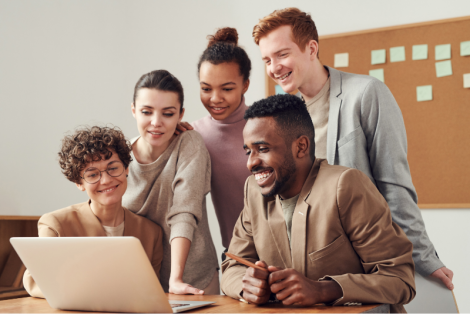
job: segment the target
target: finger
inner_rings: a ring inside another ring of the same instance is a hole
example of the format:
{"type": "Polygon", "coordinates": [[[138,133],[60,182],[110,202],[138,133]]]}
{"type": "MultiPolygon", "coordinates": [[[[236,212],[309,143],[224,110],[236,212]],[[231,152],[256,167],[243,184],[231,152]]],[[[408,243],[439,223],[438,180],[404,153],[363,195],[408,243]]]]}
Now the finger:
{"type": "Polygon", "coordinates": [[[200,295],[204,294],[204,291],[191,286],[192,285],[187,285],[184,290],[186,291],[183,293],[187,294],[200,295]]]}
{"type": "Polygon", "coordinates": [[[250,303],[255,304],[262,304],[266,303],[269,299],[269,295],[267,296],[259,296],[252,294],[248,291],[243,291],[243,299],[250,303]]]}
{"type": "Polygon", "coordinates": [[[268,265],[263,261],[258,261],[254,263],[256,264],[255,265],[265,268],[268,268],[268,265]]]}
{"type": "Polygon", "coordinates": [[[192,130],[194,129],[191,124],[190,124],[187,122],[182,122],[181,124],[187,129],[192,130]]]}
{"type": "Polygon", "coordinates": [[[271,292],[269,289],[262,288],[255,286],[251,285],[248,283],[243,283],[242,287],[243,291],[245,291],[249,293],[260,297],[267,296],[267,295],[269,296],[271,292]]]}
{"type": "Polygon", "coordinates": [[[268,266],[268,271],[271,272],[279,271],[285,269],[283,268],[282,268],[274,266],[268,266]]]}
{"type": "Polygon", "coordinates": [[[181,133],[177,130],[176,129],[174,133],[177,135],[179,135],[181,133]]]}
{"type": "Polygon", "coordinates": [[[436,270],[431,276],[437,278],[443,282],[446,287],[450,290],[453,290],[454,287],[451,280],[447,277],[441,269],[436,270]]]}
{"type": "Polygon", "coordinates": [[[264,280],[267,280],[269,276],[269,272],[267,271],[268,270],[264,271],[250,267],[247,270],[246,274],[247,274],[251,277],[264,280]]]}
{"type": "Polygon", "coordinates": [[[276,295],[277,299],[282,301],[283,305],[292,305],[298,303],[296,304],[302,305],[302,300],[303,302],[302,296],[298,293],[290,293],[290,294],[282,299],[280,299],[278,295],[276,295]]]}
{"type": "Polygon", "coordinates": [[[448,267],[443,267],[442,270],[447,277],[452,281],[453,279],[453,275],[454,277],[453,271],[447,268],[448,267]]]}
{"type": "Polygon", "coordinates": [[[283,269],[285,270],[281,270],[274,272],[271,273],[270,272],[268,281],[270,285],[271,285],[279,281],[285,280],[289,275],[291,272],[292,271],[288,270],[283,269]]]}
{"type": "Polygon", "coordinates": [[[269,285],[271,292],[276,294],[279,293],[279,292],[289,288],[292,284],[292,283],[287,280],[284,280],[280,281],[270,284],[269,285]]]}
{"type": "Polygon", "coordinates": [[[186,128],[181,125],[178,124],[176,128],[176,130],[184,132],[185,130],[186,132],[186,128]]]}
{"type": "Polygon", "coordinates": [[[248,276],[244,276],[242,280],[243,283],[249,285],[259,288],[267,290],[270,290],[267,280],[263,280],[248,276]]]}

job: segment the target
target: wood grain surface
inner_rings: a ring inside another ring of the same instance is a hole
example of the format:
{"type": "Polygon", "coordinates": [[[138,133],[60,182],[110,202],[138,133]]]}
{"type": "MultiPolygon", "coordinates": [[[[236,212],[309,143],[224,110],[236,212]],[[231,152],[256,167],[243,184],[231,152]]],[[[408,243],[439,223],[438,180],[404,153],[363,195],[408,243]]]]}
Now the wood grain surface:
{"type": "MultiPolygon", "coordinates": [[[[216,302],[215,304],[185,312],[186,313],[293,313],[347,313],[380,312],[382,313],[388,309],[388,305],[374,305],[352,306],[340,306],[336,307],[319,305],[317,306],[304,308],[295,306],[284,306],[281,304],[271,304],[260,306],[253,305],[244,303],[226,296],[218,295],[199,296],[181,295],[171,295],[169,295],[169,300],[202,301],[212,301],[216,302]]],[[[2,301],[0,301],[0,313],[82,313],[78,311],[64,311],[51,308],[46,300],[36,298],[29,297],[2,301]]]]}

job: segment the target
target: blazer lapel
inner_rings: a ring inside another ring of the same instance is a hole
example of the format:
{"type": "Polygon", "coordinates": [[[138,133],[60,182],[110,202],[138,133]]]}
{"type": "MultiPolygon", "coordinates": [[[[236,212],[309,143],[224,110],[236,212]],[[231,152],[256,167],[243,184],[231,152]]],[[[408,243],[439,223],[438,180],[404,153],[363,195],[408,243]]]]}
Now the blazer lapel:
{"type": "Polygon", "coordinates": [[[340,109],[342,102],[342,100],[340,96],[342,92],[342,81],[341,72],[332,68],[327,67],[329,71],[330,75],[330,104],[328,121],[327,138],[327,160],[330,165],[334,165],[336,151],[338,131],[338,121],[340,109]]]}
{"type": "Polygon", "coordinates": [[[308,177],[303,186],[298,200],[295,209],[292,222],[291,244],[292,250],[292,258],[293,268],[306,276],[306,266],[307,254],[306,250],[307,242],[307,230],[309,221],[308,216],[310,206],[307,202],[315,180],[319,170],[322,159],[316,158],[313,164],[308,177]]]}
{"type": "Polygon", "coordinates": [[[90,205],[90,201],[83,203],[79,210],[82,217],[82,224],[85,228],[86,237],[87,236],[95,237],[100,236],[106,236],[106,234],[98,218],[96,217],[91,209],[90,205]]]}
{"type": "Polygon", "coordinates": [[[282,207],[279,200],[279,195],[274,200],[267,202],[267,208],[268,224],[270,228],[273,239],[283,262],[285,268],[292,268],[292,258],[291,253],[285,220],[283,214],[282,207]]]}

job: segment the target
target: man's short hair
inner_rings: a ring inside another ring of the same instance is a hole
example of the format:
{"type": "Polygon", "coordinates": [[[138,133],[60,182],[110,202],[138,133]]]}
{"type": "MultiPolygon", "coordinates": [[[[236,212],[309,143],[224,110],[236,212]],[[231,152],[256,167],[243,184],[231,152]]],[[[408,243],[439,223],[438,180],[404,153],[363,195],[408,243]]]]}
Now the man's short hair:
{"type": "Polygon", "coordinates": [[[314,40],[318,42],[318,33],[314,22],[309,14],[300,10],[297,8],[292,7],[280,10],[276,10],[267,16],[261,19],[258,24],[254,26],[252,35],[253,35],[255,43],[258,45],[261,38],[268,35],[272,31],[280,27],[280,26],[289,25],[292,27],[292,39],[298,46],[303,53],[307,44],[310,40],[314,40]]]}
{"type": "Polygon", "coordinates": [[[279,128],[277,128],[279,135],[284,138],[286,145],[290,146],[290,144],[301,136],[304,135],[308,137],[310,141],[310,148],[309,153],[312,160],[314,159],[315,151],[315,135],[314,126],[309,113],[305,104],[299,97],[288,94],[281,95],[274,95],[256,102],[245,111],[244,118],[246,120],[256,118],[273,117],[279,128]]]}

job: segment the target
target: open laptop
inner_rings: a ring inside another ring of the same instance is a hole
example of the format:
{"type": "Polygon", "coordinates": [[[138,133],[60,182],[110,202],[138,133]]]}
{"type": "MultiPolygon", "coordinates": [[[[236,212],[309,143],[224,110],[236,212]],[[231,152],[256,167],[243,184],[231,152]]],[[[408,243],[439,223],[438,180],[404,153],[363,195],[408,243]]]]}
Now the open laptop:
{"type": "Polygon", "coordinates": [[[68,310],[119,312],[152,312],[157,313],[180,312],[211,304],[215,302],[189,301],[168,301],[159,281],[139,240],[133,237],[37,237],[31,238],[10,238],[11,243],[43,293],[50,306],[57,309],[68,310]]]}

